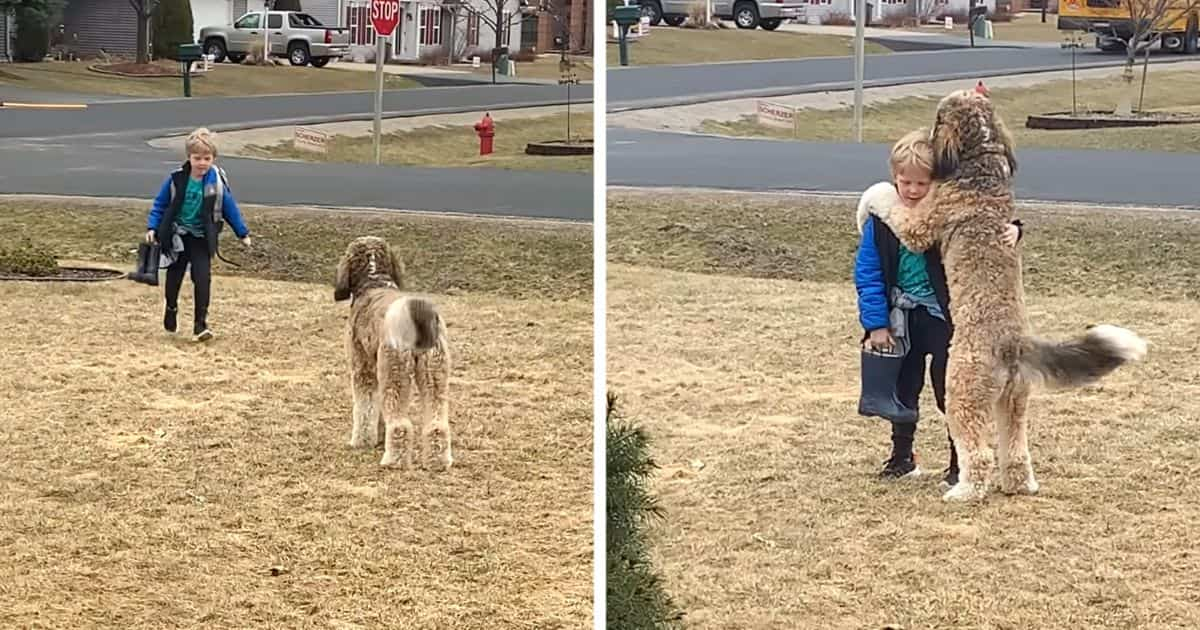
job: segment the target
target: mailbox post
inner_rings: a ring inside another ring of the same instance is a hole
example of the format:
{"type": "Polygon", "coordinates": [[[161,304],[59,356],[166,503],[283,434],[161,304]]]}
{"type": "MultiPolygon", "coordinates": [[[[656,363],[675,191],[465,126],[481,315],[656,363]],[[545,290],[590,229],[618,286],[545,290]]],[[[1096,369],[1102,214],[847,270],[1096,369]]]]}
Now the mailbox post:
{"type": "MultiPolygon", "coordinates": [[[[987,13],[987,6],[981,3],[977,4],[973,1],[968,14],[968,28],[970,36],[970,45],[974,48],[975,42],[976,29],[981,25],[985,25],[985,21],[987,13]]],[[[980,37],[986,37],[981,32],[980,37]]]]}
{"type": "Polygon", "coordinates": [[[613,8],[614,18],[619,28],[619,61],[621,66],[628,66],[627,41],[627,34],[630,27],[640,22],[641,13],[641,7],[636,5],[634,6],[618,6],[613,8]]]}
{"type": "Polygon", "coordinates": [[[201,44],[180,44],[178,50],[178,58],[182,65],[184,93],[185,97],[191,97],[190,75],[191,63],[202,60],[202,48],[201,44]]]}

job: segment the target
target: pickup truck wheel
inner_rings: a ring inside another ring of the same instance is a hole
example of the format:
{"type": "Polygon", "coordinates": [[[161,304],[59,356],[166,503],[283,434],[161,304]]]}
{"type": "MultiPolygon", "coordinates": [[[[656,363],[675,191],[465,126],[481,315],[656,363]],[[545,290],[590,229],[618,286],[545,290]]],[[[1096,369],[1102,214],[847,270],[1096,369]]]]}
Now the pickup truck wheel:
{"type": "Polygon", "coordinates": [[[237,64],[241,64],[245,60],[246,56],[245,54],[228,54],[228,60],[233,63],[237,64]]]}
{"type": "Polygon", "coordinates": [[[289,63],[294,66],[306,66],[310,61],[310,54],[307,45],[300,43],[293,43],[289,45],[288,52],[289,63]]]}
{"type": "Polygon", "coordinates": [[[679,27],[686,21],[687,17],[686,15],[668,15],[663,18],[666,23],[670,26],[675,27],[679,27]]]}
{"type": "Polygon", "coordinates": [[[641,10],[641,16],[649,18],[650,26],[658,26],[662,21],[663,17],[660,3],[656,0],[648,0],[640,4],[641,10]]]}
{"type": "Polygon", "coordinates": [[[221,40],[213,38],[205,42],[205,54],[213,55],[213,63],[220,63],[225,60],[227,51],[224,44],[221,40]]]}
{"type": "Polygon", "coordinates": [[[761,28],[768,31],[773,31],[777,29],[782,24],[783,20],[781,19],[765,19],[760,22],[761,28]]]}
{"type": "Polygon", "coordinates": [[[331,57],[315,57],[311,59],[311,66],[318,68],[323,68],[331,61],[331,57]]]}
{"type": "Polygon", "coordinates": [[[735,4],[733,13],[735,23],[739,29],[755,29],[759,24],[760,20],[757,7],[754,2],[740,2],[735,4]]]}

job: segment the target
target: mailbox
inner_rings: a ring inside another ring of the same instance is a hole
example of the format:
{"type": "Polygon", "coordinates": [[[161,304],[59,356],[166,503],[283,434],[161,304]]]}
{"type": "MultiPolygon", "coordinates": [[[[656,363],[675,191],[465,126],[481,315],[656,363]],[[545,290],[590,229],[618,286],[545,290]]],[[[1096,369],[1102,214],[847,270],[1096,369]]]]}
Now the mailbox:
{"type": "Polygon", "coordinates": [[[635,6],[618,6],[613,9],[614,15],[614,19],[619,26],[628,27],[638,24],[641,16],[641,6],[633,5],[635,6]]]}
{"type": "Polygon", "coordinates": [[[178,60],[184,63],[198,61],[202,60],[202,44],[181,44],[178,48],[178,60]]]}

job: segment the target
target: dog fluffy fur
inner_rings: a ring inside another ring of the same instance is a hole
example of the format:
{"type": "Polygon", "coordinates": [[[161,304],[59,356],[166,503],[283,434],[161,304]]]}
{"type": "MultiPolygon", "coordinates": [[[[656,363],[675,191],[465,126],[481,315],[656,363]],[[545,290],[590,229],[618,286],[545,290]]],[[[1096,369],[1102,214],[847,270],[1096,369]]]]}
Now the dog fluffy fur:
{"type": "Polygon", "coordinates": [[[404,266],[396,252],[380,237],[359,237],[349,244],[337,267],[334,296],[335,301],[351,300],[345,343],[350,366],[353,400],[351,448],[363,448],[385,444],[381,465],[411,468],[415,430],[409,411],[415,389],[419,401],[422,461],[438,437],[444,442],[438,457],[445,470],[452,465],[448,385],[451,363],[445,323],[431,301],[403,293],[404,266]],[[398,433],[404,433],[403,458],[398,443],[398,433]]]}
{"type": "Polygon", "coordinates": [[[1060,387],[1075,387],[1098,380],[1126,362],[1143,359],[1148,344],[1129,330],[1111,325],[1092,326],[1079,338],[1059,343],[1031,337],[1026,317],[1018,249],[1004,245],[1002,237],[1015,209],[1011,187],[1016,165],[1011,137],[987,96],[963,89],[941,99],[931,137],[935,157],[934,188],[917,206],[907,210],[892,186],[872,186],[860,202],[860,228],[866,212],[879,216],[914,253],[939,246],[946,270],[954,332],[947,373],[948,423],[960,463],[959,483],[944,495],[945,501],[981,499],[987,495],[994,467],[998,468],[1000,490],[1006,493],[1036,493],[1039,487],[1035,479],[1028,446],[1026,407],[1031,388],[1040,383],[1060,387]]]}

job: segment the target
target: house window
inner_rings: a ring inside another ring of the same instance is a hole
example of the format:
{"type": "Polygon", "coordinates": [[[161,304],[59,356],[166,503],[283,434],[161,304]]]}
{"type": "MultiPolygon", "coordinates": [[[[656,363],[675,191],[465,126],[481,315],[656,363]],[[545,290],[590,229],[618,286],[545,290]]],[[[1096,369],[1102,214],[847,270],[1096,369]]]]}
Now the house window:
{"type": "Polygon", "coordinates": [[[466,40],[468,46],[478,46],[480,39],[480,15],[475,9],[469,9],[467,14],[466,31],[466,40]]]}
{"type": "Polygon", "coordinates": [[[441,45],[442,41],[441,24],[441,15],[442,11],[440,6],[431,6],[429,7],[421,7],[420,12],[420,41],[422,45],[441,45]]]}

